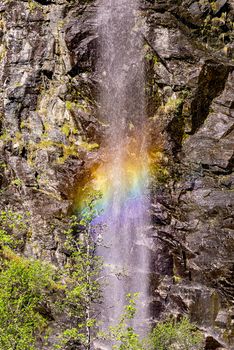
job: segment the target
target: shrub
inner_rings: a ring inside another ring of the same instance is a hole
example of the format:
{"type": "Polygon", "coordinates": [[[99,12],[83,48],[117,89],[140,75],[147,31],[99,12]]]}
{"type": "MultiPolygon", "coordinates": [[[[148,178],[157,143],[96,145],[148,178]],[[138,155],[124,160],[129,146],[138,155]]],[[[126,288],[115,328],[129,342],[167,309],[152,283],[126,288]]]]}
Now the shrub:
{"type": "Polygon", "coordinates": [[[92,221],[96,214],[95,200],[92,200],[84,210],[80,219],[75,216],[70,219],[66,233],[65,245],[68,257],[66,265],[58,271],[50,264],[45,264],[39,260],[32,260],[22,257],[18,252],[22,237],[27,226],[27,216],[11,211],[0,211],[0,334],[0,350],[37,350],[37,339],[41,339],[42,343],[46,342],[45,331],[49,330],[49,320],[53,319],[54,312],[61,327],[60,335],[54,343],[56,348],[65,349],[69,346],[83,344],[86,349],[90,349],[90,330],[95,324],[94,310],[92,306],[99,296],[98,272],[100,264],[99,259],[95,255],[95,245],[91,236],[93,232],[92,221]]]}
{"type": "Polygon", "coordinates": [[[4,247],[19,248],[23,243],[25,233],[27,230],[27,226],[29,214],[28,212],[23,214],[9,210],[7,211],[0,211],[0,249],[3,249],[4,247]]]}
{"type": "Polygon", "coordinates": [[[195,326],[191,323],[187,317],[183,317],[179,322],[169,319],[163,322],[159,322],[152,331],[150,335],[148,341],[149,345],[148,349],[155,350],[190,350],[194,349],[198,350],[203,349],[203,338],[200,331],[197,330],[195,326]]]}
{"type": "Polygon", "coordinates": [[[5,258],[0,260],[1,264],[0,279],[0,346],[1,350],[34,350],[36,339],[35,334],[42,332],[47,323],[46,315],[41,314],[41,303],[46,304],[47,298],[47,294],[52,284],[51,276],[53,275],[51,268],[38,261],[25,259],[16,255],[9,249],[5,249],[5,258]]]}

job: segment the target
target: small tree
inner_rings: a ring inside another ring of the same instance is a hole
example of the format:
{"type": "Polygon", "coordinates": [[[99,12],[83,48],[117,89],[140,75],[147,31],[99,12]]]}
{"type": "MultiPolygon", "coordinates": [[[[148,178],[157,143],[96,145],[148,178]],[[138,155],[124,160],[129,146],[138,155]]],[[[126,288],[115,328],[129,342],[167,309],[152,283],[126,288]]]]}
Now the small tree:
{"type": "Polygon", "coordinates": [[[123,315],[121,316],[118,324],[114,326],[110,326],[107,332],[100,332],[99,336],[104,339],[113,343],[112,350],[144,350],[143,346],[140,340],[138,335],[130,324],[134,318],[137,311],[136,306],[136,300],[138,293],[133,294],[127,294],[127,300],[128,302],[124,309],[123,315]]]}
{"type": "Polygon", "coordinates": [[[82,344],[85,348],[89,350],[91,346],[91,330],[94,326],[96,322],[95,315],[95,309],[94,305],[100,298],[99,274],[102,264],[100,259],[96,254],[96,244],[93,237],[95,229],[93,221],[98,214],[96,207],[96,202],[101,196],[95,196],[90,199],[81,214],[80,218],[73,216],[70,222],[70,227],[66,233],[66,240],[65,245],[67,249],[69,256],[64,272],[66,289],[62,307],[67,317],[73,326],[66,329],[62,334],[60,344],[55,347],[60,348],[66,348],[73,344],[82,344]]]}

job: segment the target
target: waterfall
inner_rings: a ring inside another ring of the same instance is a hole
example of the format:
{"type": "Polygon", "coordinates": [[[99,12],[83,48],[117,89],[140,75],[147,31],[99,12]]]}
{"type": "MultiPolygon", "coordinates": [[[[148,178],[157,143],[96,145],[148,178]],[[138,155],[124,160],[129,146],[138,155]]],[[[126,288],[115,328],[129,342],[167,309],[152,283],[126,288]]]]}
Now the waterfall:
{"type": "MultiPolygon", "coordinates": [[[[95,169],[93,175],[96,190],[100,191],[102,195],[100,206],[102,213],[99,219],[104,225],[102,232],[102,242],[99,246],[98,253],[104,260],[104,273],[106,277],[103,286],[103,303],[100,317],[105,326],[116,323],[124,308],[127,293],[139,292],[138,311],[133,325],[141,334],[141,327],[148,317],[147,299],[148,295],[148,285],[149,255],[147,245],[147,230],[149,226],[149,200],[147,190],[148,172],[147,157],[147,147],[145,137],[145,126],[146,122],[145,111],[143,42],[140,31],[143,19],[139,15],[139,5],[137,0],[101,0],[98,7],[97,14],[99,45],[97,68],[97,73],[100,83],[100,88],[98,100],[99,106],[99,118],[106,127],[105,139],[103,143],[100,166],[95,169]]],[[[101,345],[99,349],[107,349],[101,345]]]]}

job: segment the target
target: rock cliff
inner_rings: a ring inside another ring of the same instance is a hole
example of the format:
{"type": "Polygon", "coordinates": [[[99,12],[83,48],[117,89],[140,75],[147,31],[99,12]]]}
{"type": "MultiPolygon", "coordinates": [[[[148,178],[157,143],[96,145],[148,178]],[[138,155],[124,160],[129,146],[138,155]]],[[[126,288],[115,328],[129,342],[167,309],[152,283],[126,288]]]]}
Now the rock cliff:
{"type": "MultiPolygon", "coordinates": [[[[140,10],[143,19],[142,32],[145,41],[146,87],[151,138],[157,147],[160,160],[153,175],[152,188],[152,222],[154,229],[153,237],[156,253],[152,260],[152,315],[157,319],[171,313],[179,315],[187,312],[206,335],[206,349],[234,349],[234,272],[233,207],[234,91],[234,48],[233,41],[234,5],[232,0],[154,0],[144,0],[140,10]]],[[[30,212],[30,234],[25,234],[22,250],[26,256],[38,257],[62,266],[65,260],[63,244],[63,223],[67,215],[71,213],[75,189],[82,182],[90,163],[98,160],[98,149],[105,127],[98,117],[97,93],[100,78],[95,70],[98,40],[95,28],[95,13],[97,4],[92,1],[41,0],[35,1],[3,0],[0,5],[0,171],[1,207],[30,212]]]]}

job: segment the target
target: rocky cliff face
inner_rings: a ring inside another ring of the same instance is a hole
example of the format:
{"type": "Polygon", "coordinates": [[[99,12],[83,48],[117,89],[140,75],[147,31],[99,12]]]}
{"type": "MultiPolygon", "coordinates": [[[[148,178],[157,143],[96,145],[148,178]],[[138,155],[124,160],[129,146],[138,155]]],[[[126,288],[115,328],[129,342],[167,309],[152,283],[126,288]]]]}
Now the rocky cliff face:
{"type": "MultiPolygon", "coordinates": [[[[188,313],[206,334],[206,349],[216,349],[220,347],[234,348],[234,329],[233,286],[234,268],[233,251],[234,247],[232,210],[233,196],[234,103],[233,98],[234,53],[233,36],[234,5],[231,0],[183,0],[144,1],[140,10],[145,22],[142,34],[145,40],[146,62],[146,88],[152,139],[158,144],[159,162],[153,175],[152,196],[152,217],[156,255],[152,260],[152,271],[158,276],[151,283],[154,299],[151,312],[156,319],[167,313],[181,314],[188,313]]],[[[0,73],[1,77],[0,164],[1,207],[31,212],[30,235],[25,233],[23,251],[26,256],[35,256],[61,265],[65,260],[62,229],[64,218],[71,212],[75,188],[81,181],[90,163],[98,159],[98,147],[105,127],[98,118],[96,98],[98,91],[99,78],[94,70],[98,52],[95,25],[95,3],[91,1],[40,0],[16,1],[5,0],[0,5],[0,73]]]]}

